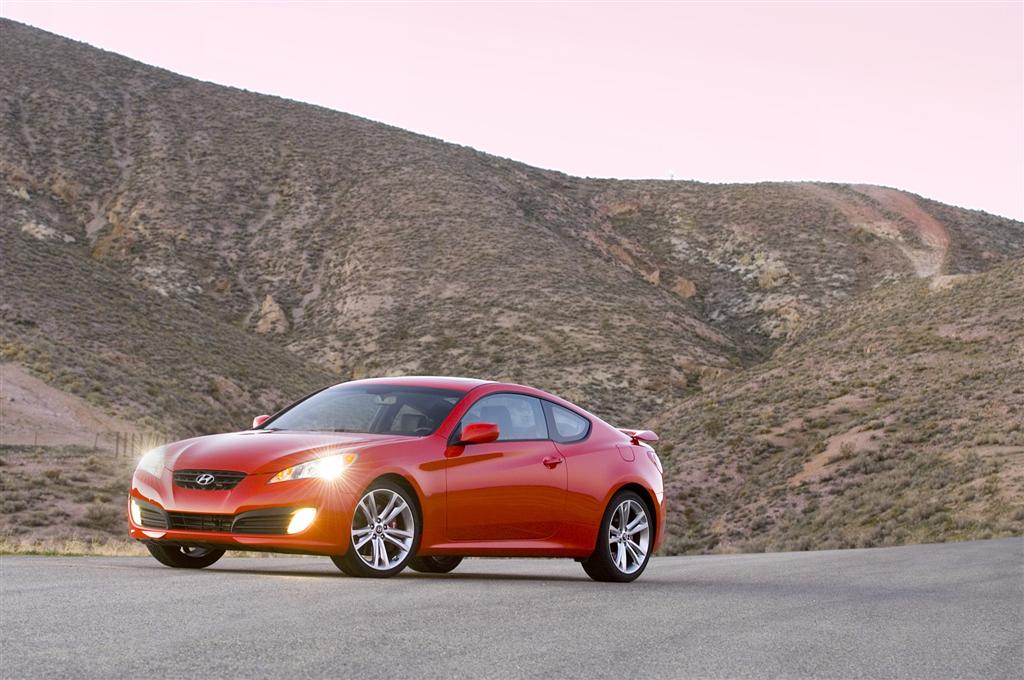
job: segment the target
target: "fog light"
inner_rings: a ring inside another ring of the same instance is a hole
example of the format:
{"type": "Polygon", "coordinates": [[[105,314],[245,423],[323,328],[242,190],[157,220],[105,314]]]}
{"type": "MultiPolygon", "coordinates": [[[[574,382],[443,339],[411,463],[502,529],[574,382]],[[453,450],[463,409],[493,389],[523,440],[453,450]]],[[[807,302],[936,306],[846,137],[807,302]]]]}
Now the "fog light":
{"type": "Polygon", "coordinates": [[[292,534],[301,532],[308,528],[314,521],[317,512],[315,508],[303,508],[296,511],[293,515],[287,529],[287,533],[292,534]]]}
{"type": "Polygon", "coordinates": [[[138,503],[134,498],[130,498],[130,515],[132,520],[134,524],[138,526],[142,526],[141,509],[140,505],[138,503]]]}

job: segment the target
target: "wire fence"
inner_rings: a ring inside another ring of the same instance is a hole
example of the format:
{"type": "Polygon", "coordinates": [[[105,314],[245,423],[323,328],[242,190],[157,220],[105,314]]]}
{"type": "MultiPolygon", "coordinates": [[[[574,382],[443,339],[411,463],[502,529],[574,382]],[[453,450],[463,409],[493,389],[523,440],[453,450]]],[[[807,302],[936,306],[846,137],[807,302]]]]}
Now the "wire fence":
{"type": "Polygon", "coordinates": [[[22,431],[15,434],[5,432],[0,438],[0,444],[11,446],[29,446],[50,448],[55,447],[71,447],[99,453],[108,453],[116,457],[136,457],[151,449],[186,437],[155,431],[105,431],[83,432],[58,432],[38,430],[36,431],[22,431]]]}

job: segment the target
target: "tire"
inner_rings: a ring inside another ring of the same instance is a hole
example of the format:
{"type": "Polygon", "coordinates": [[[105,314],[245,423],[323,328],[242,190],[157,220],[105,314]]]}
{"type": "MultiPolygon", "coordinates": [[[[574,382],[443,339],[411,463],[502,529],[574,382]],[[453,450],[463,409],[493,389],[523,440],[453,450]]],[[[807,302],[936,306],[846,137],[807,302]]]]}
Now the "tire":
{"type": "Polygon", "coordinates": [[[147,543],[146,547],[155,559],[167,566],[175,568],[201,569],[211,565],[220,559],[224,555],[225,550],[219,549],[147,543]]]}
{"type": "Polygon", "coordinates": [[[641,575],[649,562],[654,536],[654,529],[651,511],[644,499],[633,491],[622,491],[614,496],[603,516],[594,553],[581,563],[586,573],[595,581],[610,582],[631,582],[641,575]],[[624,535],[621,530],[624,523],[628,530],[624,535]]]}
{"type": "Polygon", "coordinates": [[[422,573],[438,573],[436,574],[448,573],[455,569],[463,559],[461,556],[425,556],[412,558],[407,566],[413,570],[422,573]]]}
{"type": "Polygon", "coordinates": [[[420,513],[414,494],[399,485],[387,480],[380,480],[371,485],[356,504],[349,533],[348,549],[343,556],[332,556],[332,560],[339,569],[350,576],[383,578],[394,576],[403,570],[413,558],[420,539],[420,513]]]}

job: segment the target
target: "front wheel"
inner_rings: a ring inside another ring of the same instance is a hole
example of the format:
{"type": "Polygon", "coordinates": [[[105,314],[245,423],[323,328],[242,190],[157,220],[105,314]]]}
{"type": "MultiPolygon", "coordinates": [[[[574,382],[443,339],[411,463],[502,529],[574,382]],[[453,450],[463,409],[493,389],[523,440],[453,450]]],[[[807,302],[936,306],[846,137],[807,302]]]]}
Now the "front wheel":
{"type": "Polygon", "coordinates": [[[461,556],[423,556],[414,558],[409,562],[409,566],[412,570],[423,573],[449,573],[459,565],[463,559],[461,556]]]}
{"type": "Polygon", "coordinates": [[[653,536],[652,523],[647,505],[639,495],[631,491],[622,491],[613,498],[603,517],[594,553],[581,564],[591,578],[598,581],[627,582],[635,580],[645,569],[650,557],[653,536]]]}
{"type": "Polygon", "coordinates": [[[389,480],[375,482],[358,502],[353,513],[348,550],[343,556],[331,558],[337,567],[350,576],[367,577],[391,577],[402,571],[409,562],[419,541],[418,513],[415,498],[409,491],[389,480]]]}
{"type": "Polygon", "coordinates": [[[186,568],[197,569],[209,566],[219,560],[224,554],[226,550],[191,546],[165,545],[147,543],[146,547],[156,560],[167,566],[175,568],[186,568]]]}

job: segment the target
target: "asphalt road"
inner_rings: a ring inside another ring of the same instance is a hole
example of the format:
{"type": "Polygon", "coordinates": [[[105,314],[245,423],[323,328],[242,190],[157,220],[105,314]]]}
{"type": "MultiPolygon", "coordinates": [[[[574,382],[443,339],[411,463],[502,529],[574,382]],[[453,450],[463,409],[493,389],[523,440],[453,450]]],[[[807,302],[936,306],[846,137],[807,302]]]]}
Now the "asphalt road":
{"type": "Polygon", "coordinates": [[[1024,669],[1024,538],[884,549],[750,555],[656,558],[639,581],[628,585],[591,583],[576,563],[564,560],[467,560],[450,576],[425,576],[407,572],[389,581],[344,578],[326,558],[225,558],[205,571],[171,570],[148,558],[84,558],[0,557],[0,674],[4,677],[358,677],[363,678],[480,677],[613,678],[642,677],[1021,678],[1024,669]]]}

